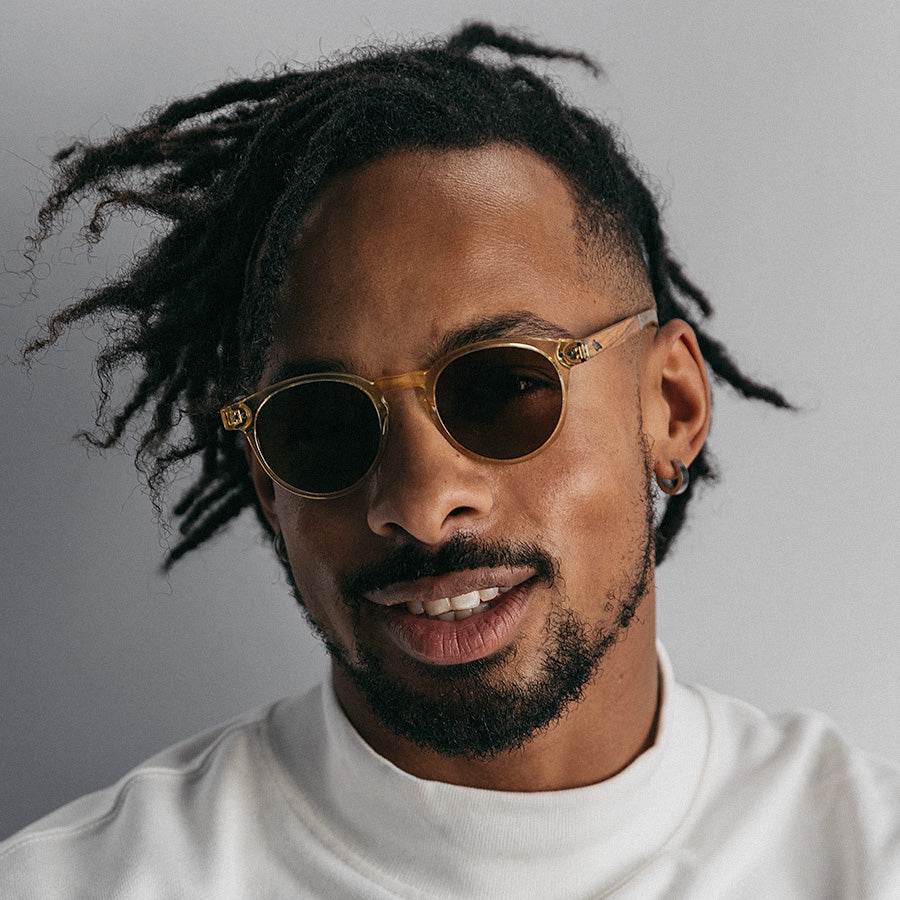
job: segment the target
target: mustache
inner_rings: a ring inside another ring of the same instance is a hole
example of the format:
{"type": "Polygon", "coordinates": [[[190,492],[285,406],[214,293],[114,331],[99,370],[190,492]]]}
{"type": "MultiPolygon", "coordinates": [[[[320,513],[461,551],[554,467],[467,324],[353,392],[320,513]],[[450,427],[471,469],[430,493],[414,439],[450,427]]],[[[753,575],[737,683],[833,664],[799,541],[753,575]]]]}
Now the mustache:
{"type": "Polygon", "coordinates": [[[559,575],[559,565],[556,559],[536,545],[525,542],[487,541],[465,534],[457,534],[435,551],[429,552],[416,545],[406,544],[374,563],[363,566],[342,580],[341,587],[345,597],[356,598],[368,592],[386,588],[398,582],[410,582],[426,577],[441,576],[455,572],[480,568],[527,567],[535,570],[537,579],[552,587],[559,575]]]}

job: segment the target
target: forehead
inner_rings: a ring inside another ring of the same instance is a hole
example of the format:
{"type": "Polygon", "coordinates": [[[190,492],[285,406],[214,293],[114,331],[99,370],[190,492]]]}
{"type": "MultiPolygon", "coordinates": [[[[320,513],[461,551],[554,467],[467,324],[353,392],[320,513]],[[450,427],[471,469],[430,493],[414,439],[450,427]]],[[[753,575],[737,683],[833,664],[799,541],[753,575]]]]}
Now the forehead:
{"type": "Polygon", "coordinates": [[[449,331],[468,327],[480,318],[525,312],[558,324],[563,331],[586,333],[604,324],[621,288],[588,275],[579,245],[574,202],[566,180],[534,153],[502,144],[472,150],[397,152],[351,172],[335,176],[322,191],[297,232],[279,302],[272,366],[311,356],[371,365],[366,355],[374,339],[380,350],[391,349],[396,363],[405,352],[411,366],[449,331]]]}

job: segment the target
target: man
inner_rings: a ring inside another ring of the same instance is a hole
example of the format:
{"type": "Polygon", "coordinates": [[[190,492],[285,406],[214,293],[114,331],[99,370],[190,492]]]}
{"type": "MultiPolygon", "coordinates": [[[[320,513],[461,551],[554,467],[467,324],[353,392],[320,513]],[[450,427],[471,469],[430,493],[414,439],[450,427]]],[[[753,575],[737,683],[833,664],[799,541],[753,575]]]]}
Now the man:
{"type": "Polygon", "coordinates": [[[178,560],[249,505],[259,514],[305,614],[331,651],[333,679],[312,694],[273,705],[164,752],[110,788],[66,808],[0,846],[0,887],[11,896],[425,896],[429,897],[894,896],[900,889],[900,778],[847,746],[824,721],[799,715],[774,721],[734,700],[678,684],[654,634],[654,570],[679,530],[694,485],[711,474],[705,451],[711,400],[704,362],[744,394],[784,407],[781,395],[746,378],[694,320],[710,306],[669,254],[653,200],[605,125],[566,105],[547,83],[520,65],[478,61],[482,46],[522,56],[568,56],[472,25],[443,44],[375,53],[329,68],[228,85],[163,110],[145,125],[101,145],[63,152],[60,181],[40,214],[41,239],[73,196],[92,189],[103,197],[92,227],[99,236],[108,204],[148,210],[171,221],[171,229],[129,273],[53,319],[33,354],[82,317],[125,313],[130,324],[100,355],[101,373],[139,356],[144,374],[100,441],[113,444],[142,408],[153,412],[140,449],[160,476],[174,460],[200,455],[201,475],[176,509],[183,537],[169,557],[178,560]],[[179,412],[191,420],[187,443],[175,438],[179,412]]]}

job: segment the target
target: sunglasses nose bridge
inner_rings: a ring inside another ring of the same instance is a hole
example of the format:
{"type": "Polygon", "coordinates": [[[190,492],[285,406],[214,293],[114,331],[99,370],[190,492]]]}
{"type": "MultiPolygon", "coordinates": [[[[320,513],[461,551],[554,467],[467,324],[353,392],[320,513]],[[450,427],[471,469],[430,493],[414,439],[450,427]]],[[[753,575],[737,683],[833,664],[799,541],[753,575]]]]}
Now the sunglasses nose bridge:
{"type": "Polygon", "coordinates": [[[401,390],[411,388],[415,390],[418,397],[426,408],[430,408],[426,387],[427,371],[421,370],[408,373],[385,377],[377,380],[373,383],[386,402],[387,394],[401,390]]]}
{"type": "Polygon", "coordinates": [[[387,413],[390,407],[387,394],[407,389],[414,389],[418,403],[439,429],[442,428],[436,411],[429,383],[430,370],[419,370],[413,372],[381,378],[374,382],[375,387],[379,393],[382,406],[387,413]]]}

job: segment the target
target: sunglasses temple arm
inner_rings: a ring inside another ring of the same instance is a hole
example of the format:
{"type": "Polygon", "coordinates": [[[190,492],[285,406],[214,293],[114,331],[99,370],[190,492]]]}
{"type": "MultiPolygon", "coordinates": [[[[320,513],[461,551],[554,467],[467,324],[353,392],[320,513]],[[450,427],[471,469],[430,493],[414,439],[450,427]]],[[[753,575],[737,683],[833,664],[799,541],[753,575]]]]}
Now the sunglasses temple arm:
{"type": "Polygon", "coordinates": [[[656,309],[648,309],[591,335],[580,341],[574,341],[560,350],[560,358],[563,363],[569,366],[584,362],[602,352],[611,349],[648,326],[659,324],[656,309]]]}
{"type": "Polygon", "coordinates": [[[648,325],[658,325],[658,318],[655,308],[644,311],[588,337],[583,342],[586,346],[588,358],[617,346],[633,335],[643,330],[648,325]]]}

